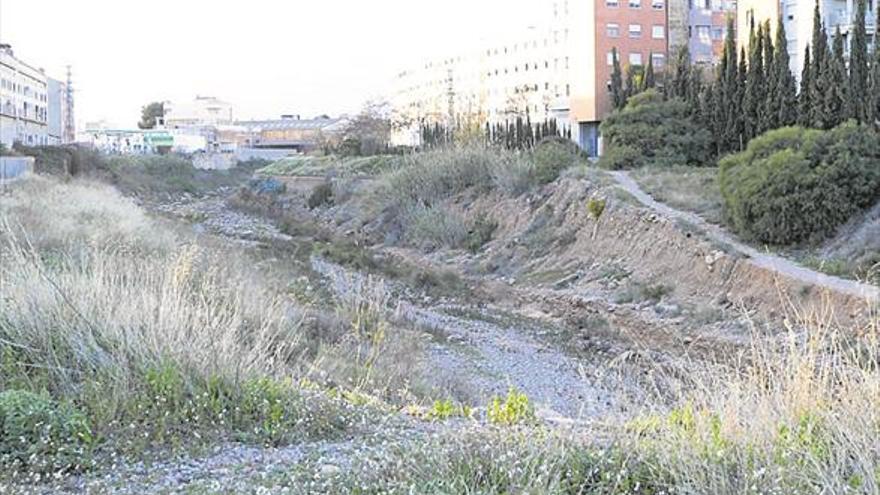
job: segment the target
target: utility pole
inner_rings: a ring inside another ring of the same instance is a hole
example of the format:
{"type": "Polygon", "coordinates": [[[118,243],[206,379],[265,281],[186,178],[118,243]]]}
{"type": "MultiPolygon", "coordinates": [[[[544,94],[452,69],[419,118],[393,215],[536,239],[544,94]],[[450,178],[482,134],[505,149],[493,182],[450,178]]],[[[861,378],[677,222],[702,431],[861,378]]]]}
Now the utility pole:
{"type": "Polygon", "coordinates": [[[74,111],[74,93],[72,81],[72,75],[71,66],[67,65],[67,76],[65,90],[65,101],[66,111],[64,115],[62,138],[62,142],[65,144],[69,144],[75,142],[76,138],[74,111]]]}

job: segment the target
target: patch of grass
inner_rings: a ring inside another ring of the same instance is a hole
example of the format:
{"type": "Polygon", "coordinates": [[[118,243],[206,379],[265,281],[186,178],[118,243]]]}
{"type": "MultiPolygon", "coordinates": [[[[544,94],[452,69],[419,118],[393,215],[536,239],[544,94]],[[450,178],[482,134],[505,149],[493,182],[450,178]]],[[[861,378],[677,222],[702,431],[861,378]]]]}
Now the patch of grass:
{"type": "Polygon", "coordinates": [[[481,250],[483,246],[491,240],[494,233],[498,227],[498,223],[484,214],[478,214],[472,223],[466,242],[466,247],[470,252],[475,254],[481,250]]]}
{"type": "Polygon", "coordinates": [[[667,295],[673,292],[673,287],[664,284],[654,283],[644,283],[633,281],[616,294],[615,299],[615,304],[637,304],[645,302],[659,302],[667,295]]]}
{"type": "Polygon", "coordinates": [[[326,181],[314,187],[307,200],[307,204],[308,208],[313,210],[317,208],[333,204],[334,198],[334,189],[332,184],[330,181],[326,181]]]}
{"type": "Polygon", "coordinates": [[[677,209],[688,211],[698,214],[710,223],[719,224],[723,223],[723,201],[717,180],[718,168],[677,166],[675,167],[647,167],[631,171],[632,176],[641,187],[656,200],[677,209]]]}

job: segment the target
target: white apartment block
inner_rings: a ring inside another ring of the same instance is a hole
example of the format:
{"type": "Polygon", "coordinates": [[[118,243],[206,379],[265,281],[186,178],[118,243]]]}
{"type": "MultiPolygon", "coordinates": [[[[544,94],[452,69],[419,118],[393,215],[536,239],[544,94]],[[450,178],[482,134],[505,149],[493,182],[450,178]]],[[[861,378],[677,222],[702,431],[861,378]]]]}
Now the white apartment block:
{"type": "Polygon", "coordinates": [[[466,122],[476,124],[501,122],[527,117],[535,123],[554,118],[567,125],[569,107],[571,58],[570,53],[570,32],[566,21],[568,17],[568,0],[554,2],[553,18],[544,26],[524,29],[521,36],[492,40],[463,53],[443,59],[427,61],[421,66],[400,73],[396,79],[390,102],[401,120],[415,124],[395,135],[397,144],[415,144],[418,140],[418,122],[440,122],[449,125],[466,122]]]}
{"type": "MultiPolygon", "coordinates": [[[[748,45],[749,27],[753,18],[756,23],[769,20],[774,30],[780,17],[782,18],[788,43],[788,50],[791,60],[791,68],[797,79],[801,76],[806,49],[811,42],[815,4],[815,0],[740,0],[738,9],[739,23],[739,41],[741,45],[748,45]]],[[[833,37],[838,27],[846,40],[845,45],[848,52],[854,24],[856,0],[819,0],[819,9],[829,37],[833,37]]],[[[867,0],[868,8],[866,19],[869,49],[873,49],[877,21],[876,14],[879,0],[867,0]]]]}
{"type": "Polygon", "coordinates": [[[15,142],[31,146],[45,145],[50,144],[48,133],[49,109],[48,81],[44,71],[33,67],[15,57],[9,45],[0,45],[0,140],[5,146],[11,147],[15,142]]]}

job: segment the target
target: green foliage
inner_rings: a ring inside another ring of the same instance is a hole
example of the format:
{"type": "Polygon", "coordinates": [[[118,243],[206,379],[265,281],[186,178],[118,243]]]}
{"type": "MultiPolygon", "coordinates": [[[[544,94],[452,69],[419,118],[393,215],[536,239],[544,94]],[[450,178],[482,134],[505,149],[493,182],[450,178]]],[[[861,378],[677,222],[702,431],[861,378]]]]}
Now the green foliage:
{"type": "Polygon", "coordinates": [[[625,106],[626,102],[623,92],[623,77],[619,58],[619,54],[616,47],[612,49],[613,65],[610,89],[612,101],[612,105],[614,109],[620,109],[625,106]]]}
{"type": "Polygon", "coordinates": [[[472,253],[476,253],[480,251],[484,245],[491,240],[494,233],[498,227],[498,222],[484,214],[479,214],[473,222],[467,237],[465,247],[472,253]]]}
{"type": "Polygon", "coordinates": [[[592,219],[598,221],[602,216],[606,208],[606,200],[603,198],[591,198],[587,204],[587,210],[589,214],[592,219]]]}
{"type": "Polygon", "coordinates": [[[138,123],[138,127],[141,129],[152,129],[156,127],[158,119],[163,118],[165,112],[163,103],[159,102],[152,102],[142,108],[142,113],[140,121],[138,123]]]}
{"type": "Polygon", "coordinates": [[[506,398],[494,397],[488,407],[487,413],[489,421],[494,424],[506,426],[534,422],[535,418],[534,409],[526,395],[511,387],[508,392],[506,398]]]}
{"type": "MultiPolygon", "coordinates": [[[[868,44],[866,26],[867,0],[857,0],[855,19],[853,23],[849,62],[849,82],[847,94],[847,116],[861,122],[867,122],[869,112],[863,95],[868,95],[869,83],[868,44]]],[[[875,45],[880,46],[880,42],[875,41],[875,45]]]]}
{"type": "Polygon", "coordinates": [[[850,122],[828,132],[793,127],[772,131],[752,141],[745,152],[721,160],[719,180],[729,224],[740,234],[759,241],[777,245],[784,245],[825,238],[858,212],[874,204],[880,197],[880,136],[867,128],[850,122]]]}
{"type": "Polygon", "coordinates": [[[822,128],[829,129],[837,126],[845,120],[848,107],[847,92],[848,87],[846,61],[844,53],[844,38],[838,25],[833,42],[833,50],[830,57],[824,65],[822,75],[825,86],[825,90],[822,111],[822,128]]]}
{"type": "Polygon", "coordinates": [[[332,184],[330,181],[326,181],[314,187],[307,200],[307,205],[309,209],[315,209],[327,205],[332,205],[334,193],[332,184]]]}
{"type": "Polygon", "coordinates": [[[673,99],[664,101],[661,95],[654,90],[649,90],[632,98],[624,109],[609,116],[601,125],[601,130],[605,138],[607,153],[600,161],[600,166],[610,169],[632,168],[646,166],[694,165],[699,166],[709,164],[711,157],[711,134],[691,119],[688,105],[683,100],[673,99]]]}
{"type": "Polygon", "coordinates": [[[60,404],[43,395],[20,390],[8,390],[0,393],[0,465],[17,469],[26,469],[33,472],[45,472],[52,473],[62,471],[79,470],[85,467],[93,440],[91,430],[85,416],[71,406],[60,404]]]}
{"type": "Polygon", "coordinates": [[[576,164],[579,159],[579,151],[573,143],[557,138],[553,138],[545,141],[536,146],[532,152],[531,157],[534,163],[534,177],[538,184],[547,184],[556,180],[562,171],[576,164]]]}

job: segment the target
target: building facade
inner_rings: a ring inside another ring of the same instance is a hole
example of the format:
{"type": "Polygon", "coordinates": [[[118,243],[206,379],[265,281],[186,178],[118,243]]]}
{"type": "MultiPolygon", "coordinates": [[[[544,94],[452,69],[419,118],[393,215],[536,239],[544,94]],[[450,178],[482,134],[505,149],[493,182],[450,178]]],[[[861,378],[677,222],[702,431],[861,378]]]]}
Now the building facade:
{"type": "MultiPolygon", "coordinates": [[[[785,29],[792,72],[799,80],[802,73],[806,50],[811,42],[816,0],[739,0],[738,13],[738,45],[748,47],[751,25],[769,21],[774,34],[781,17],[785,29]]],[[[829,37],[833,37],[838,27],[845,38],[845,46],[848,53],[854,24],[856,0],[819,0],[819,11],[829,37]]],[[[874,46],[873,36],[876,31],[878,0],[867,0],[868,8],[866,19],[869,49],[874,46]]]]}
{"type": "Polygon", "coordinates": [[[555,119],[559,127],[571,131],[572,139],[592,156],[601,154],[600,123],[612,110],[609,87],[613,64],[612,50],[616,49],[624,72],[631,66],[644,66],[651,60],[656,71],[663,71],[677,47],[689,43],[695,62],[714,63],[718,59],[724,38],[727,15],[735,15],[736,2],[728,0],[558,0],[547,4],[548,15],[543,25],[523,30],[520,36],[484,44],[466,52],[430,62],[398,74],[390,100],[396,116],[404,124],[394,137],[395,144],[419,145],[419,124],[437,122],[454,126],[472,124],[476,129],[487,123],[498,123],[527,117],[533,122],[555,119]]]}
{"type": "Polygon", "coordinates": [[[14,56],[11,45],[0,45],[0,142],[9,147],[16,143],[32,146],[46,145],[50,143],[48,130],[49,116],[49,92],[48,81],[44,71],[31,66],[14,56]]]}

